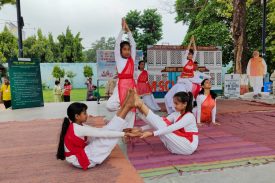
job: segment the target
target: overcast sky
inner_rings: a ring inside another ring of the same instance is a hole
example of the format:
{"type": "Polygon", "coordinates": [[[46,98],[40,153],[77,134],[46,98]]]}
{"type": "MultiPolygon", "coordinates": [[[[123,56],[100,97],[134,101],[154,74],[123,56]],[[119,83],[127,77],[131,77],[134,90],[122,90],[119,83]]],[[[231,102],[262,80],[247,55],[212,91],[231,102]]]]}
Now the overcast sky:
{"type": "MultiPolygon", "coordinates": [[[[188,26],[183,26],[182,23],[175,23],[175,14],[170,14],[165,11],[166,7],[164,2],[168,1],[173,2],[173,0],[21,0],[21,11],[25,24],[25,31],[27,36],[34,34],[37,30],[37,28],[41,28],[44,34],[52,32],[55,38],[60,33],[65,31],[66,27],[69,25],[73,33],[80,32],[83,39],[83,44],[86,48],[90,47],[91,43],[103,36],[107,37],[112,36],[116,37],[120,29],[120,25],[121,17],[125,16],[128,11],[136,9],[141,10],[149,8],[158,8],[159,12],[162,16],[163,26],[163,39],[158,43],[180,44],[187,31],[188,26]]],[[[16,21],[16,6],[6,5],[0,10],[0,29],[1,31],[6,20],[16,21]]]]}

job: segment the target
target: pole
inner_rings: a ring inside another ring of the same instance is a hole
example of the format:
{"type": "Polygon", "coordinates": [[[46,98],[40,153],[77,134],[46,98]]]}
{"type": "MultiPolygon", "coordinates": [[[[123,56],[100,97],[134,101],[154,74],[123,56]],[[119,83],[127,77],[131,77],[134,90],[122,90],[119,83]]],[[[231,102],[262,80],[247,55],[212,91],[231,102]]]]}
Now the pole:
{"type": "Polygon", "coordinates": [[[19,50],[18,57],[21,58],[23,57],[23,52],[22,37],[22,29],[24,25],[23,16],[22,18],[21,13],[20,0],[16,0],[17,15],[17,19],[18,35],[18,46],[19,50]]]}
{"type": "Polygon", "coordinates": [[[265,60],[266,56],[266,41],[265,43],[266,35],[266,4],[267,4],[266,0],[261,1],[263,2],[263,16],[262,25],[263,23],[262,30],[262,56],[265,60]]]}

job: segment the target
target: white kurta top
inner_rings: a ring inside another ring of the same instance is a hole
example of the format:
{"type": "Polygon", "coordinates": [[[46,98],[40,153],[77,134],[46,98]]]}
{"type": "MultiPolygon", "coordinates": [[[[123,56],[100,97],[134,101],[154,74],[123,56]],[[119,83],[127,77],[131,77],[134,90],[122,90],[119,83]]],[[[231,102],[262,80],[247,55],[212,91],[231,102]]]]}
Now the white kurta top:
{"type": "MultiPolygon", "coordinates": [[[[167,127],[153,132],[154,134],[154,136],[158,136],[168,134],[180,129],[184,128],[186,132],[198,132],[198,129],[196,124],[196,120],[193,114],[192,113],[188,113],[182,117],[179,121],[176,122],[176,120],[182,115],[178,112],[174,112],[166,117],[171,123],[172,121],[172,125],[168,126],[167,127]]],[[[149,118],[154,118],[153,113],[150,111],[146,118],[150,121],[151,120],[155,120],[149,118]]],[[[150,125],[146,125],[146,126],[141,127],[143,132],[144,131],[148,130],[151,128],[150,125]]]]}
{"type": "MultiPolygon", "coordinates": [[[[76,123],[73,123],[74,130],[74,134],[78,137],[82,139],[84,139],[85,136],[90,137],[94,137],[109,138],[122,137],[126,134],[124,132],[107,130],[102,128],[98,128],[92,127],[88,125],[83,124],[83,126],[80,125],[76,123]]],[[[77,157],[74,155],[70,155],[72,156],[66,157],[66,161],[73,164],[76,162],[77,162],[77,157]]],[[[122,123],[125,121],[119,117],[115,116],[112,120],[117,121],[118,123],[122,123]]],[[[65,152],[69,152],[69,151],[65,145],[64,143],[65,151],[65,152]]],[[[89,142],[89,137],[88,140],[89,142]]]]}
{"type": "MultiPolygon", "coordinates": [[[[115,48],[114,53],[115,51],[115,59],[118,73],[121,73],[125,67],[128,59],[122,58],[120,50],[120,44],[122,40],[122,35],[123,37],[124,32],[125,31],[121,30],[116,40],[115,48]]],[[[136,44],[133,37],[131,31],[127,32],[127,33],[131,47],[131,56],[135,63],[136,55],[136,44]]]]}

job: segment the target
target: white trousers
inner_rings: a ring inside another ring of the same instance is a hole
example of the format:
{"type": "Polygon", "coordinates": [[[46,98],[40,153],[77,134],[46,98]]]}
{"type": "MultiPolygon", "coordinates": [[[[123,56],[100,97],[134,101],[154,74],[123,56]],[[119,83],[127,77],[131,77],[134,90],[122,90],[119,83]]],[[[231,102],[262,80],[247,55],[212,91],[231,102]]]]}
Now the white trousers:
{"type": "MultiPolygon", "coordinates": [[[[113,95],[108,99],[107,104],[106,106],[109,111],[111,112],[118,111],[120,107],[120,102],[119,98],[118,87],[116,86],[114,90],[113,95]]],[[[135,112],[130,111],[129,113],[128,111],[127,117],[126,115],[125,121],[127,121],[127,125],[123,128],[133,128],[135,120],[135,112]]]]}
{"type": "MultiPolygon", "coordinates": [[[[91,168],[97,165],[97,164],[101,164],[111,153],[115,146],[118,142],[121,137],[106,138],[100,137],[89,137],[88,140],[88,144],[84,149],[87,156],[90,162],[90,164],[88,168],[91,168]]],[[[112,118],[112,119],[107,125],[103,127],[103,129],[113,131],[122,131],[127,122],[119,117],[116,116],[112,118]]],[[[76,167],[81,168],[81,167],[76,157],[75,156],[75,160],[71,163],[76,167]]]]}
{"type": "MultiPolygon", "coordinates": [[[[194,136],[192,144],[190,141],[183,137],[177,136],[177,135],[173,133],[169,133],[169,134],[159,136],[160,140],[164,143],[165,147],[171,152],[175,154],[189,155],[191,154],[197,149],[198,145],[198,137],[199,136],[195,135],[194,136]]],[[[151,126],[154,131],[157,130],[165,128],[167,128],[167,124],[165,123],[161,117],[155,114],[151,111],[150,111],[147,116],[145,122],[151,126]]]]}
{"type": "Polygon", "coordinates": [[[261,91],[261,90],[263,86],[263,76],[249,76],[250,84],[253,88],[253,92],[255,96],[256,95],[262,92],[261,91]]]}
{"type": "Polygon", "coordinates": [[[178,82],[168,91],[164,98],[166,109],[169,115],[170,114],[176,111],[175,110],[173,100],[174,95],[179,92],[191,92],[192,90],[192,82],[187,78],[179,78],[178,82]]]}
{"type": "Polygon", "coordinates": [[[148,94],[150,95],[146,95],[142,96],[142,99],[145,104],[146,105],[153,111],[157,111],[161,110],[161,109],[157,103],[153,95],[154,94],[148,94]]]}

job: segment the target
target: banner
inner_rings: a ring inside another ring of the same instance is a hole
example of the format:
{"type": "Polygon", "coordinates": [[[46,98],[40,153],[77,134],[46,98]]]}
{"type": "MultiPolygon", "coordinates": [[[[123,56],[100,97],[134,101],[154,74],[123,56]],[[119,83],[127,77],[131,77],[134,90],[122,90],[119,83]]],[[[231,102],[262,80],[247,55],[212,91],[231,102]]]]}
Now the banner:
{"type": "Polygon", "coordinates": [[[14,59],[10,59],[8,63],[9,67],[10,84],[11,88],[12,102],[12,109],[28,108],[35,107],[39,107],[44,106],[41,77],[40,68],[40,60],[38,59],[22,58],[16,58],[14,59]]]}
{"type": "Polygon", "coordinates": [[[227,74],[225,75],[224,90],[224,96],[231,98],[238,98],[240,95],[240,75],[238,74],[227,74]]]}
{"type": "Polygon", "coordinates": [[[247,74],[241,74],[240,77],[240,95],[244,95],[244,94],[249,92],[249,79],[247,74]]]}
{"type": "MultiPolygon", "coordinates": [[[[114,54],[114,50],[97,50],[97,75],[99,80],[108,80],[115,77],[117,74],[115,58],[114,54]]],[[[138,69],[138,62],[141,60],[143,60],[143,52],[140,50],[138,50],[136,54],[135,63],[135,74],[138,69]]]]}

